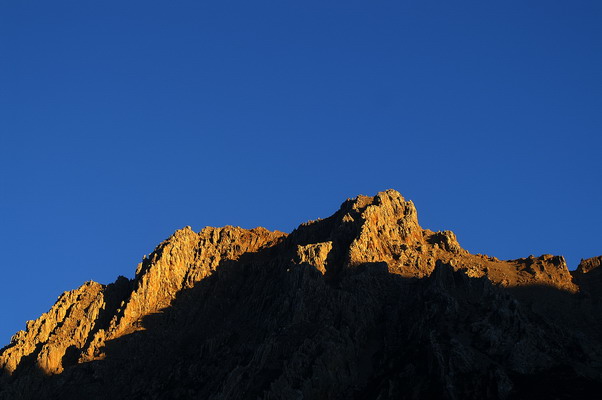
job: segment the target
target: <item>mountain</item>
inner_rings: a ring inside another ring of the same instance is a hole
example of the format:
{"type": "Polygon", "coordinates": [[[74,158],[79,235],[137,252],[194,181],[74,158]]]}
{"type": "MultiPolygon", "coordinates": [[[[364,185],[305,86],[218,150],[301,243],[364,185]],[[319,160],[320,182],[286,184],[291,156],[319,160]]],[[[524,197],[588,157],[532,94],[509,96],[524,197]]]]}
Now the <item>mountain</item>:
{"type": "Polygon", "coordinates": [[[329,218],[304,223],[290,234],[258,228],[247,230],[236,227],[206,228],[197,233],[188,227],[175,232],[138,265],[134,279],[119,278],[107,286],[92,281],[61,295],[51,309],[13,336],[11,343],[0,351],[0,399],[399,399],[536,399],[601,398],[602,388],[602,256],[582,261],[576,271],[570,272],[563,257],[548,255],[506,261],[465,251],[451,231],[434,232],[420,227],[415,206],[392,189],[372,197],[360,196],[348,200],[329,218]]]}

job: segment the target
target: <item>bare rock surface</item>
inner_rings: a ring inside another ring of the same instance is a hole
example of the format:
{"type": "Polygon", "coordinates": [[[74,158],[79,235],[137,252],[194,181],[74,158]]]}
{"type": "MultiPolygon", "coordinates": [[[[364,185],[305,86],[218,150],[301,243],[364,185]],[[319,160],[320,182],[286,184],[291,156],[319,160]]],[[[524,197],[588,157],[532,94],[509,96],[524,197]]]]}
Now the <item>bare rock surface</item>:
{"type": "Polygon", "coordinates": [[[572,274],[561,256],[544,255],[506,261],[465,251],[451,231],[434,232],[420,227],[415,206],[392,189],[372,197],[361,196],[345,201],[333,216],[303,224],[290,234],[258,228],[248,230],[236,227],[206,228],[196,233],[189,227],[177,231],[140,262],[133,280],[121,277],[108,286],[89,281],[76,290],[63,293],[48,312],[25,325],[0,352],[0,399],[369,399],[598,398],[602,390],[602,257],[584,260],[572,274]]]}

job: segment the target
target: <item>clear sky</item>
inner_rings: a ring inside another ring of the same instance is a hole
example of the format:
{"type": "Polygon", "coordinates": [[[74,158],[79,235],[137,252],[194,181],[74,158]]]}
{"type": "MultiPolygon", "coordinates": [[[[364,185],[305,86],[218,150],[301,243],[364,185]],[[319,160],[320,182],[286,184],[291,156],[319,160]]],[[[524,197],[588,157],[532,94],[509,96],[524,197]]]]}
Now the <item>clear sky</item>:
{"type": "Polygon", "coordinates": [[[233,225],[290,231],[301,222],[330,215],[346,198],[393,188],[416,203],[423,228],[454,230],[465,249],[506,259],[548,253],[565,255],[572,270],[582,258],[602,255],[602,137],[602,3],[598,1],[294,1],[61,1],[3,0],[0,11],[0,347],[28,320],[48,310],[59,294],[90,279],[109,284],[120,274],[131,277],[139,260],[177,228],[233,225]]]}

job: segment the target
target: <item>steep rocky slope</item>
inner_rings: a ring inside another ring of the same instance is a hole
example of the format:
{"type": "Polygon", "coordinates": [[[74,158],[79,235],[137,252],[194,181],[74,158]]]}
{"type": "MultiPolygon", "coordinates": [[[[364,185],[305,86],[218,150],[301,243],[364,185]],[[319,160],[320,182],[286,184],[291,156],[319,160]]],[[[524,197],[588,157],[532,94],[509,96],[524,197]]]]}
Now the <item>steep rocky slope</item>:
{"type": "Polygon", "coordinates": [[[461,248],[452,231],[434,232],[419,227],[415,206],[392,189],[371,197],[361,196],[346,201],[330,218],[304,223],[289,235],[260,228],[249,230],[234,227],[206,228],[196,234],[188,227],[174,233],[138,266],[134,280],[121,277],[109,286],[91,282],[62,295],[51,309],[14,336],[10,344],[0,352],[0,399],[74,398],[330,399],[449,398],[599,398],[602,388],[601,257],[584,261],[571,275],[562,257],[548,255],[503,261],[483,255],[474,255],[461,248]]]}

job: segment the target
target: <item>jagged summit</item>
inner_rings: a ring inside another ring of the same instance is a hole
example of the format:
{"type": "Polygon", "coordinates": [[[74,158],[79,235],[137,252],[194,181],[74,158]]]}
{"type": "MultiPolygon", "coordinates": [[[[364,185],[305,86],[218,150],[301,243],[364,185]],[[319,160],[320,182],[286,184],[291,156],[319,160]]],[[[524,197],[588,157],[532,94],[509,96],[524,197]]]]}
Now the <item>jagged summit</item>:
{"type": "Polygon", "coordinates": [[[383,399],[404,396],[410,398],[509,398],[528,395],[533,388],[530,378],[551,392],[577,394],[573,384],[585,389],[602,387],[602,348],[600,344],[600,268],[602,257],[585,260],[572,275],[561,256],[547,255],[502,261],[494,257],[471,254],[461,247],[452,231],[434,232],[420,227],[415,206],[394,189],[346,200],[331,217],[302,224],[290,234],[261,228],[207,227],[196,233],[188,226],[174,232],[137,266],[134,279],[120,277],[109,286],[91,282],[60,296],[51,309],[13,336],[11,343],[0,352],[0,398],[211,398],[215,399],[280,398],[336,399],[341,398],[383,399]]]}
{"type": "Polygon", "coordinates": [[[577,275],[578,274],[585,274],[597,269],[601,266],[602,266],[602,256],[597,256],[599,257],[594,257],[586,259],[582,259],[576,270],[577,275]]]}

